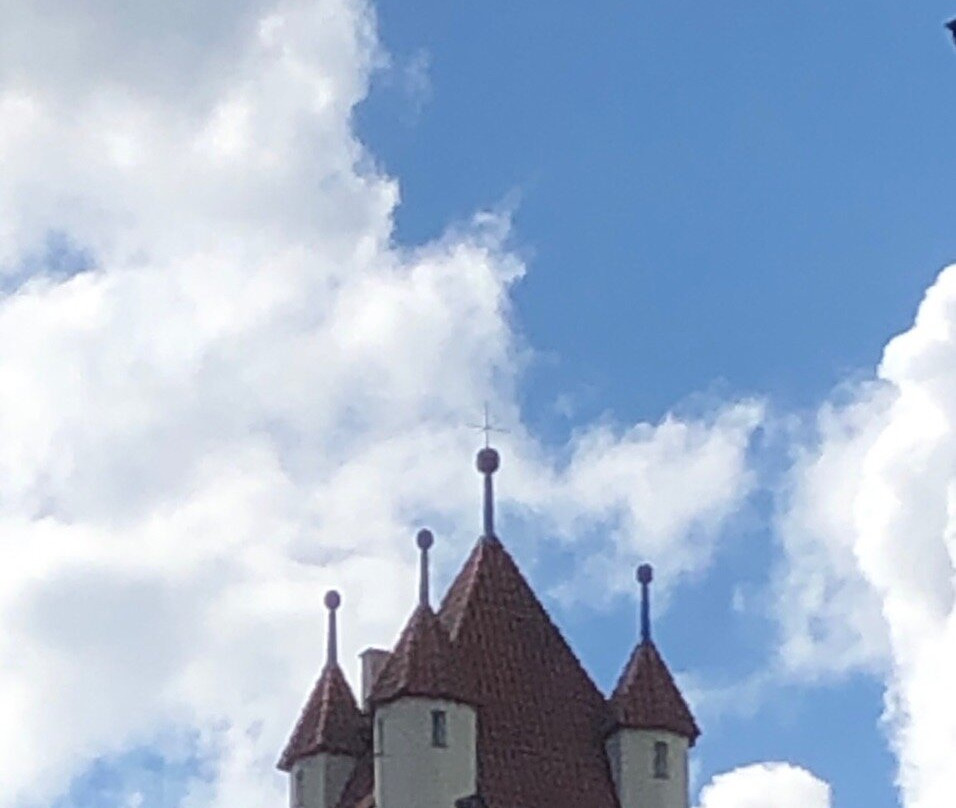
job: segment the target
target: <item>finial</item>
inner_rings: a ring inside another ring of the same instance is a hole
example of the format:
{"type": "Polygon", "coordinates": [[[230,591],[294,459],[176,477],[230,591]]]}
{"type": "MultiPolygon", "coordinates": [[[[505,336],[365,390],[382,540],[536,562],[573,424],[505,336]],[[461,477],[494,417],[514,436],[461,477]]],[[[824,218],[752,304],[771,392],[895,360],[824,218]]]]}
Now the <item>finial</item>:
{"type": "Polygon", "coordinates": [[[490,447],[485,447],[478,452],[476,460],[477,468],[484,476],[483,521],[483,537],[488,538],[494,538],[494,504],[492,476],[500,465],[500,457],[497,451],[490,447]]]}
{"type": "Polygon", "coordinates": [[[508,431],[495,426],[490,422],[488,404],[484,404],[484,419],[481,425],[472,424],[468,425],[484,433],[485,437],[485,447],[478,452],[476,462],[477,468],[484,476],[483,529],[483,537],[488,538],[494,537],[493,512],[493,490],[491,475],[500,467],[500,458],[498,452],[489,445],[489,437],[491,432],[505,433],[508,431]]]}
{"type": "Polygon", "coordinates": [[[649,643],[651,639],[650,618],[649,585],[653,579],[653,570],[650,564],[644,564],[638,566],[636,578],[641,585],[641,639],[642,643],[649,643]]]}
{"type": "Polygon", "coordinates": [[[416,538],[416,542],[420,552],[420,579],[419,602],[422,607],[429,607],[429,573],[428,552],[434,542],[434,536],[430,530],[424,528],[418,531],[416,538]]]}
{"type": "Polygon", "coordinates": [[[341,598],[339,593],[334,590],[329,590],[326,594],[324,600],[325,605],[329,612],[328,619],[327,650],[327,657],[326,666],[331,667],[337,665],[337,634],[336,611],[341,604],[341,598]]]}
{"type": "Polygon", "coordinates": [[[494,432],[503,434],[507,434],[508,430],[502,429],[491,423],[490,419],[488,403],[485,401],[484,408],[483,423],[479,424],[468,424],[469,427],[483,433],[485,437],[485,448],[489,448],[490,442],[490,433],[494,432]]]}

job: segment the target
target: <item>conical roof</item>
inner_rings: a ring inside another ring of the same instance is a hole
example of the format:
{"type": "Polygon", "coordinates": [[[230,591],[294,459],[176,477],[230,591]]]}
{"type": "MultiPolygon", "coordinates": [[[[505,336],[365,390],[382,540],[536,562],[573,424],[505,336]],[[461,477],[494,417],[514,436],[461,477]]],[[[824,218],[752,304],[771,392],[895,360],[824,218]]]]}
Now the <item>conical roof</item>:
{"type": "Polygon", "coordinates": [[[416,608],[401,635],[395,648],[376,679],[369,700],[376,705],[390,702],[402,697],[413,696],[467,702],[460,669],[448,635],[430,606],[423,604],[416,608]]]}
{"type": "Polygon", "coordinates": [[[365,722],[358,708],[353,694],[338,664],[332,663],[325,666],[295,726],[278,764],[280,770],[289,771],[297,760],[318,753],[342,754],[356,756],[361,755],[368,745],[365,722]]]}
{"type": "Polygon", "coordinates": [[[701,733],[671,674],[653,642],[648,637],[636,647],[617,684],[610,700],[612,715],[612,728],[654,729],[671,731],[688,739],[692,746],[701,733]]]}
{"type": "Polygon", "coordinates": [[[550,806],[554,808],[618,808],[603,744],[603,730],[608,719],[606,702],[565,641],[500,541],[491,535],[481,538],[448,592],[438,615],[447,629],[461,665],[468,694],[478,710],[478,784],[489,808],[512,808],[516,806],[550,806]]]}

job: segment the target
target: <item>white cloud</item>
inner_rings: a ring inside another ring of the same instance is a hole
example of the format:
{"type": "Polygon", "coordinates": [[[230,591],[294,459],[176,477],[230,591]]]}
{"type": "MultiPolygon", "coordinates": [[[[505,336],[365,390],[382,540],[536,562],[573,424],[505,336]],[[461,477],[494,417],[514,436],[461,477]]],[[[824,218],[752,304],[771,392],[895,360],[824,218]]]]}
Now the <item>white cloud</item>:
{"type": "MultiPolygon", "coordinates": [[[[823,595],[804,592],[800,601],[832,646],[845,650],[831,656],[838,669],[879,658],[887,671],[886,725],[899,760],[899,783],[906,808],[933,808],[950,803],[956,786],[951,760],[956,743],[956,697],[950,684],[956,677],[956,620],[954,578],[956,555],[956,308],[956,267],[944,270],[924,298],[912,328],[888,343],[878,373],[879,385],[863,385],[856,399],[839,409],[825,410],[822,443],[796,468],[794,507],[784,520],[810,549],[820,576],[831,585],[835,603],[823,604],[823,595]]],[[[804,576],[806,564],[790,569],[791,583],[804,576]]],[[[815,662],[825,669],[826,655],[815,662]]]]}
{"type": "Polygon", "coordinates": [[[855,530],[852,504],[859,493],[861,482],[859,469],[868,448],[885,424],[886,412],[894,391],[884,384],[868,383],[841,392],[850,399],[823,405],[817,414],[814,439],[803,447],[797,442],[776,530],[783,544],[786,562],[779,571],[775,594],[784,640],[780,650],[783,667],[810,678],[858,670],[882,671],[888,651],[886,633],[878,597],[859,573],[855,550],[855,530]]]}
{"type": "Polygon", "coordinates": [[[391,242],[397,184],[381,174],[352,132],[351,116],[380,57],[370,8],[358,0],[267,0],[173,5],[22,1],[5,3],[0,46],[0,387],[0,806],[47,805],[96,759],[122,759],[130,750],[161,743],[173,769],[198,755],[203,774],[187,784],[186,806],[245,808],[283,799],[272,767],[321,656],[321,594],[328,585],[342,588],[344,658],[366,643],[389,642],[412,597],[411,534],[422,517],[445,527],[437,556],[445,568],[460,561],[477,528],[477,481],[469,463],[475,437],[460,427],[489,396],[510,427],[500,485],[505,511],[534,514],[567,545],[584,547],[598,526],[611,538],[601,546],[622,562],[648,553],[665,559],[664,579],[699,569],[711,555],[720,526],[749,489],[745,452],[761,408],[747,401],[698,420],[669,418],[656,426],[582,428],[560,462],[521,428],[515,393],[525,352],[510,322],[509,291],[525,268],[506,248],[507,217],[484,213],[437,242],[406,250],[391,242]],[[93,267],[72,277],[43,269],[52,232],[93,267]],[[688,531],[698,543],[677,551],[688,531]]]}
{"type": "MultiPolygon", "coordinates": [[[[739,508],[756,483],[748,459],[748,448],[753,432],[763,417],[763,407],[758,401],[742,401],[719,410],[710,418],[690,421],[667,417],[657,425],[641,424],[623,431],[604,425],[589,426],[571,439],[569,461],[561,474],[543,477],[535,468],[518,469],[516,485],[531,520],[551,525],[555,536],[573,544],[593,603],[634,589],[634,560],[643,557],[654,559],[656,580],[666,582],[679,575],[704,570],[715,548],[714,526],[723,525],[739,508]]],[[[580,577],[556,591],[564,599],[579,597],[580,577]]]]}
{"type": "Polygon", "coordinates": [[[786,763],[772,762],[745,766],[726,773],[717,775],[700,791],[699,808],[831,808],[831,798],[829,786],[806,770],[786,763]]]}

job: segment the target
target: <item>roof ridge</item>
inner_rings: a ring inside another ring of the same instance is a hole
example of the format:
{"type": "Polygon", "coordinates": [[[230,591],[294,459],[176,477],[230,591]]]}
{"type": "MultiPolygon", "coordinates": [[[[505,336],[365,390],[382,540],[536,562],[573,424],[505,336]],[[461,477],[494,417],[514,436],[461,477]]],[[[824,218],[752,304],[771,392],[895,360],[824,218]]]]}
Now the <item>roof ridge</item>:
{"type": "Polygon", "coordinates": [[[496,536],[481,536],[473,546],[472,550],[458,574],[446,592],[439,607],[437,614],[452,641],[456,639],[464,614],[464,610],[476,585],[478,568],[485,554],[484,550],[493,549],[495,545],[504,550],[504,546],[496,536]],[[455,610],[456,603],[460,605],[459,609],[455,610]]]}

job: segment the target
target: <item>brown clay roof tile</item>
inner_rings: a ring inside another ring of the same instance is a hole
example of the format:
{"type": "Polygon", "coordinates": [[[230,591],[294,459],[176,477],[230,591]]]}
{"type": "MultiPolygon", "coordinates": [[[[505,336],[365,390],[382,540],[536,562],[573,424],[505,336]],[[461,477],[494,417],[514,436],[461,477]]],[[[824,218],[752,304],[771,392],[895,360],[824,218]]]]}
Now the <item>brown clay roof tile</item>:
{"type": "Polygon", "coordinates": [[[490,808],[618,808],[603,744],[603,731],[608,718],[606,702],[565,641],[504,547],[496,538],[482,537],[445,597],[439,614],[461,663],[469,696],[478,709],[478,788],[490,808]]]}
{"type": "MultiPolygon", "coordinates": [[[[453,697],[473,704],[478,712],[478,786],[487,808],[619,808],[603,744],[609,726],[667,729],[684,735],[693,743],[700,731],[657,650],[650,641],[637,647],[608,703],[594,685],[501,543],[494,537],[481,539],[447,593],[437,617],[429,607],[418,607],[404,630],[391,659],[377,679],[371,700],[380,703],[405,695],[453,697]]],[[[360,758],[336,808],[374,808],[373,760],[366,741],[366,753],[360,758]]]]}
{"type": "Polygon", "coordinates": [[[369,699],[374,705],[393,701],[404,696],[417,696],[467,702],[457,659],[446,631],[432,609],[426,605],[418,605],[402,633],[395,648],[377,677],[369,699]]]}
{"type": "Polygon", "coordinates": [[[279,770],[290,771],[297,759],[321,752],[359,756],[368,746],[364,719],[359,711],[353,694],[338,664],[325,666],[297,722],[278,764],[279,770]]]}
{"type": "Polygon", "coordinates": [[[612,713],[612,727],[667,730],[686,737],[693,746],[700,732],[687,704],[653,642],[648,640],[639,644],[633,653],[618,682],[610,701],[612,713]]]}

